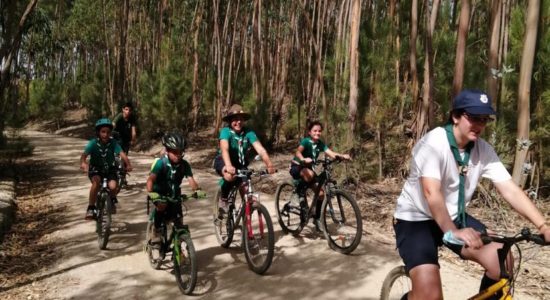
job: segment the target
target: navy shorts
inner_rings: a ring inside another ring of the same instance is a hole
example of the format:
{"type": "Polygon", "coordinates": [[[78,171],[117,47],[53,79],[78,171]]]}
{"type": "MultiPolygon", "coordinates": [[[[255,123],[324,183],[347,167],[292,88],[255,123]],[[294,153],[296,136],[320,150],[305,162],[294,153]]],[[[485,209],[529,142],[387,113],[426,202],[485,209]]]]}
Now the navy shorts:
{"type": "Polygon", "coordinates": [[[292,162],[290,168],[289,172],[292,177],[292,178],[297,180],[301,178],[301,174],[300,176],[301,171],[303,168],[303,166],[293,163],[292,162]]]}
{"type": "Polygon", "coordinates": [[[118,180],[117,171],[113,169],[109,170],[110,171],[106,174],[102,174],[104,173],[98,171],[94,169],[90,169],[88,173],[88,176],[91,182],[92,178],[92,177],[96,176],[96,175],[101,177],[102,180],[105,176],[109,181],[112,180],[118,180]]]}
{"type": "MultiPolygon", "coordinates": [[[[213,164],[213,166],[217,174],[223,177],[223,169],[225,165],[225,164],[221,155],[219,155],[215,157],[213,164]]],[[[237,169],[246,169],[246,166],[241,166],[234,164],[232,165],[237,169]]]]}
{"type": "MultiPolygon", "coordinates": [[[[442,239],[444,234],[437,223],[433,220],[419,221],[409,221],[394,219],[394,228],[396,235],[396,244],[400,255],[404,262],[406,271],[409,272],[412,268],[424,264],[434,264],[439,266],[438,259],[438,247],[443,245],[442,239]]],[[[486,226],[476,219],[466,213],[466,221],[467,227],[470,227],[479,232],[486,232],[486,226]]],[[[460,256],[461,251],[463,246],[457,245],[449,245],[445,244],[445,246],[460,256]]],[[[458,224],[458,219],[454,221],[458,228],[462,228],[458,224]]]]}

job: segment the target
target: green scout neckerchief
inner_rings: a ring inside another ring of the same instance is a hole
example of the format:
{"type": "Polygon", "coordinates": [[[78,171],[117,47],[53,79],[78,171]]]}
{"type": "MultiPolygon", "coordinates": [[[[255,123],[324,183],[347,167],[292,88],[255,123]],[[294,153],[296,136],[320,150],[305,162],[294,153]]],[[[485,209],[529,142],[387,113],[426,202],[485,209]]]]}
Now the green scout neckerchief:
{"type": "Polygon", "coordinates": [[[455,160],[457,162],[459,170],[459,185],[458,206],[459,223],[461,224],[462,228],[466,227],[465,202],[465,187],[464,189],[465,176],[468,171],[468,164],[470,157],[470,152],[474,145],[474,142],[469,142],[466,146],[465,150],[464,159],[462,159],[460,155],[458,146],[455,139],[453,132],[453,125],[448,123],[445,127],[446,132],[448,141],[455,160]]]}

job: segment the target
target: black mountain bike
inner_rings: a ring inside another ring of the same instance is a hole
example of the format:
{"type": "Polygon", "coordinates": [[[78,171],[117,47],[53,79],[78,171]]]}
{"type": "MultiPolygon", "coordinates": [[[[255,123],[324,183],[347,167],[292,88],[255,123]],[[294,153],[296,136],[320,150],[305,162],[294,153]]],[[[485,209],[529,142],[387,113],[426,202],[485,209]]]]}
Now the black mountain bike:
{"type": "MultiPolygon", "coordinates": [[[[177,284],[182,293],[188,295],[192,293],[195,287],[197,279],[197,261],[196,254],[190,231],[188,225],[182,223],[182,219],[187,210],[184,204],[181,202],[182,210],[174,214],[172,218],[166,219],[161,225],[159,231],[161,232],[160,243],[152,243],[151,240],[154,227],[154,214],[156,210],[149,213],[149,205],[150,199],[147,197],[147,213],[149,217],[146,234],[145,252],[147,253],[150,265],[155,269],[159,270],[163,263],[167,253],[172,253],[172,265],[177,284]]],[[[193,197],[197,198],[195,193],[193,196],[182,195],[183,201],[187,200],[189,197],[193,197]]]]}
{"type": "Polygon", "coordinates": [[[313,192],[313,196],[309,200],[307,195],[302,199],[300,199],[296,187],[298,182],[286,182],[279,185],[276,192],[275,205],[277,209],[278,221],[284,232],[298,235],[307,224],[309,220],[314,218],[321,188],[324,190],[325,194],[321,207],[321,211],[319,223],[322,231],[331,249],[344,254],[348,254],[355,250],[360,242],[362,234],[362,217],[358,206],[354,198],[348,193],[340,188],[337,184],[336,180],[332,179],[331,175],[333,163],[343,161],[339,158],[332,160],[328,157],[317,161],[315,165],[322,165],[322,172],[316,176],[316,185],[312,188],[313,192]]]}
{"type": "Polygon", "coordinates": [[[105,176],[103,179],[101,188],[97,196],[96,207],[97,211],[96,226],[96,232],[98,236],[98,240],[99,248],[102,250],[106,249],[108,241],[110,234],[111,225],[112,221],[112,214],[111,216],[113,205],[110,195],[110,190],[108,186],[108,180],[105,176]]]}
{"type": "Polygon", "coordinates": [[[259,202],[259,194],[254,193],[251,181],[252,176],[264,176],[268,172],[243,169],[244,170],[237,170],[238,181],[230,192],[228,199],[229,205],[228,212],[223,220],[218,219],[219,205],[219,200],[221,197],[221,187],[218,191],[214,201],[214,209],[213,214],[215,231],[217,239],[222,247],[228,248],[233,240],[235,231],[241,225],[242,242],[241,245],[244,250],[246,258],[249,268],[258,274],[264,274],[271,265],[274,253],[274,231],[271,218],[267,209],[259,202]],[[237,192],[240,188],[247,191],[241,197],[237,197],[237,192]]]}

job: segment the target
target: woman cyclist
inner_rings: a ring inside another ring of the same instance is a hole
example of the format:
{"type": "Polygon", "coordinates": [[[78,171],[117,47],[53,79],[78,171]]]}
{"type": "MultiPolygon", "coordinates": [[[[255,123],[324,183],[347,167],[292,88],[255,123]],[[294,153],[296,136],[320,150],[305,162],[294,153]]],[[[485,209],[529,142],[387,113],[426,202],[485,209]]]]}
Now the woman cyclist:
{"type": "MultiPolygon", "coordinates": [[[[480,232],[486,231],[486,226],[465,212],[466,204],[470,201],[479,180],[483,177],[491,180],[499,193],[516,211],[535,225],[547,241],[550,241],[550,227],[543,216],[522,190],[516,185],[493,149],[480,135],[495,113],[488,95],[476,90],[464,90],[454,100],[448,123],[429,132],[415,145],[410,165],[410,174],[397,201],[394,225],[397,247],[412,281],[412,290],[401,299],[443,299],[438,260],[438,247],[443,244],[442,237],[464,241],[465,246],[461,246],[445,242],[446,246],[463,258],[477,262],[486,270],[481,282],[480,291],[485,289],[500,279],[500,270],[496,250],[503,245],[498,243],[483,244],[480,238],[480,232]]],[[[499,299],[500,295],[494,295],[494,299],[499,299]]]]}
{"type": "Polygon", "coordinates": [[[275,170],[267,152],[258,139],[254,131],[244,126],[245,121],[249,119],[250,115],[244,112],[240,105],[234,103],[230,108],[222,120],[229,125],[221,129],[219,136],[219,146],[218,153],[214,161],[214,168],[219,175],[224,178],[221,188],[221,198],[219,201],[219,216],[221,220],[228,209],[227,197],[236,179],[236,170],[246,168],[248,164],[246,157],[248,151],[252,146],[265,164],[269,174],[274,174],[275,170]]]}

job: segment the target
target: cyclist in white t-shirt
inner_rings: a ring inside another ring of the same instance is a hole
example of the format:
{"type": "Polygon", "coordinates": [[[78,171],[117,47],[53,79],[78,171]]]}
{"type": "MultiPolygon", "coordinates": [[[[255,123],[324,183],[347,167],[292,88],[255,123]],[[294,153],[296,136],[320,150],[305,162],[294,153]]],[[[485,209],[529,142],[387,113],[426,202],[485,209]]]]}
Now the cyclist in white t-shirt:
{"type": "Polygon", "coordinates": [[[444,244],[442,239],[445,234],[463,242],[465,246],[445,243],[446,246],[463,258],[479,263],[486,271],[481,281],[480,291],[498,281],[500,273],[496,249],[503,246],[498,243],[492,243],[484,246],[479,235],[487,229],[483,224],[465,212],[466,205],[470,200],[481,177],[491,180],[502,197],[520,214],[533,223],[544,236],[546,241],[550,241],[550,225],[526,195],[512,180],[508,172],[500,161],[492,146],[479,137],[494,113],[488,94],[475,90],[464,90],[454,99],[448,125],[431,130],[415,145],[410,165],[410,174],[397,201],[394,224],[397,247],[412,280],[412,290],[401,299],[443,299],[438,260],[438,247],[444,244]]]}

